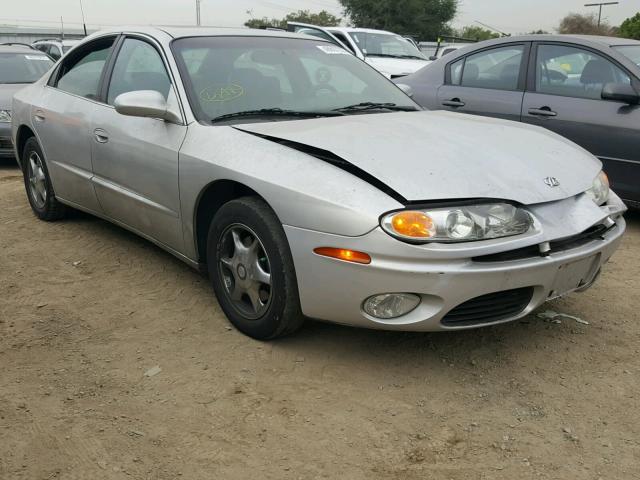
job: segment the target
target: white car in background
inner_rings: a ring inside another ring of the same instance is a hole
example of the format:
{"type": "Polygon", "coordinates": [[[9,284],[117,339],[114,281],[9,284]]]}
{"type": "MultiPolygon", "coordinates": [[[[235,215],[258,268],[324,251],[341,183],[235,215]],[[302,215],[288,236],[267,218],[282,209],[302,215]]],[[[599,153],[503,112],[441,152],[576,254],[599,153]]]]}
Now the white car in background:
{"type": "Polygon", "coordinates": [[[288,22],[288,31],[311,35],[331,41],[346,49],[375,68],[388,78],[399,78],[415,72],[431,62],[415,45],[415,43],[398,34],[386,31],[370,29],[346,27],[319,27],[314,25],[292,22],[288,22]]]}
{"type": "Polygon", "coordinates": [[[53,60],[57,61],[72,48],[80,42],[80,40],[66,39],[42,39],[33,42],[32,47],[49,55],[53,60]]]}

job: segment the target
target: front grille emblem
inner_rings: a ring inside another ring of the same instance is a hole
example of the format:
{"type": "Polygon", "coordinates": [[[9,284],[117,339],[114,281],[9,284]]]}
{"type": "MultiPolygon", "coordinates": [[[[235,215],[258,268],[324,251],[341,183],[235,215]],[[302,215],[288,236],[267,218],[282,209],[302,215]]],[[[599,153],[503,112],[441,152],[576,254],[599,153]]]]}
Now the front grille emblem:
{"type": "Polygon", "coordinates": [[[548,186],[552,188],[554,187],[558,187],[560,184],[559,180],[557,178],[553,177],[547,177],[544,179],[544,183],[548,186]]]}

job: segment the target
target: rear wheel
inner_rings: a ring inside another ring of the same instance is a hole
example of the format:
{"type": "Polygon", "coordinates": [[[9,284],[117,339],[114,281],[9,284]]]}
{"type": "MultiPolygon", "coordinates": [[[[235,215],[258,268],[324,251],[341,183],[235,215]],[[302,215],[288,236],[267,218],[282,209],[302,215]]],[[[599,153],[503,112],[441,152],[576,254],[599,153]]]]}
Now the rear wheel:
{"type": "Polygon", "coordinates": [[[225,204],[214,216],[209,230],[207,254],[209,274],[217,297],[222,309],[234,326],[247,335],[260,340],[271,339],[291,333],[298,329],[303,322],[293,261],[282,226],[274,213],[265,202],[255,197],[244,197],[225,204]]]}
{"type": "Polygon", "coordinates": [[[66,215],[67,211],[66,207],[56,200],[55,196],[46,164],[43,153],[35,137],[31,137],[27,141],[23,150],[22,161],[25,186],[29,202],[33,211],[38,218],[45,221],[53,221],[61,219],[66,215]]]}

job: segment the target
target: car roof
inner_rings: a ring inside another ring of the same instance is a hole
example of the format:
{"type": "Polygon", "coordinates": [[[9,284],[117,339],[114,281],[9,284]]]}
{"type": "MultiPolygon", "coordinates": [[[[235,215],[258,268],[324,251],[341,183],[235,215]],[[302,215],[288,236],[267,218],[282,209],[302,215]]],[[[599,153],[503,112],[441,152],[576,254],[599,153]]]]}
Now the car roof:
{"type": "Polygon", "coordinates": [[[607,47],[623,45],[640,45],[640,41],[636,40],[614,37],[603,36],[581,35],[559,34],[545,34],[537,35],[534,34],[530,35],[524,35],[504,37],[498,39],[488,40],[481,44],[493,44],[508,43],[520,41],[552,41],[576,43],[594,47],[607,47]]]}
{"type": "Polygon", "coordinates": [[[33,44],[50,43],[61,44],[65,46],[68,46],[75,45],[82,41],[81,39],[64,39],[49,38],[45,39],[40,39],[33,42],[33,44]]]}
{"type": "Polygon", "coordinates": [[[4,45],[0,44],[0,53],[14,53],[35,54],[44,55],[44,53],[34,49],[27,45],[4,45]]]}
{"type": "Polygon", "coordinates": [[[373,29],[364,28],[344,27],[326,27],[325,29],[329,31],[348,32],[352,32],[373,33],[391,35],[398,35],[398,34],[388,31],[373,29]]]}
{"type": "MultiPolygon", "coordinates": [[[[124,32],[133,33],[140,33],[150,35],[156,37],[162,35],[168,35],[173,38],[199,37],[212,36],[232,36],[288,38],[303,39],[309,39],[309,35],[303,35],[282,30],[274,30],[228,27],[204,27],[182,26],[137,26],[133,25],[116,28],[103,29],[92,35],[115,34],[124,32]]],[[[323,39],[316,38],[319,42],[323,39]]]]}

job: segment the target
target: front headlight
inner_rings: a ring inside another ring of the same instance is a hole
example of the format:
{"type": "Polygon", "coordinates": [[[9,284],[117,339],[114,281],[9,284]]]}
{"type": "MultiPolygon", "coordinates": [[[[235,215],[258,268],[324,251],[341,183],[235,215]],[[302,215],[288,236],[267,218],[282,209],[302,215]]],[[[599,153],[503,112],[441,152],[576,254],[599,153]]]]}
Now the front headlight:
{"type": "Polygon", "coordinates": [[[381,221],[382,228],[388,233],[396,238],[414,243],[441,242],[459,242],[474,241],[505,237],[526,233],[533,226],[533,217],[525,210],[503,202],[494,204],[472,205],[454,207],[399,211],[385,215],[381,221]]]}
{"type": "Polygon", "coordinates": [[[585,192],[586,194],[593,199],[596,204],[601,205],[608,201],[610,191],[610,187],[608,177],[604,171],[601,171],[598,175],[594,180],[591,188],[585,192]]]}
{"type": "Polygon", "coordinates": [[[11,122],[11,111],[9,110],[0,110],[0,122],[5,123],[11,122]]]}

